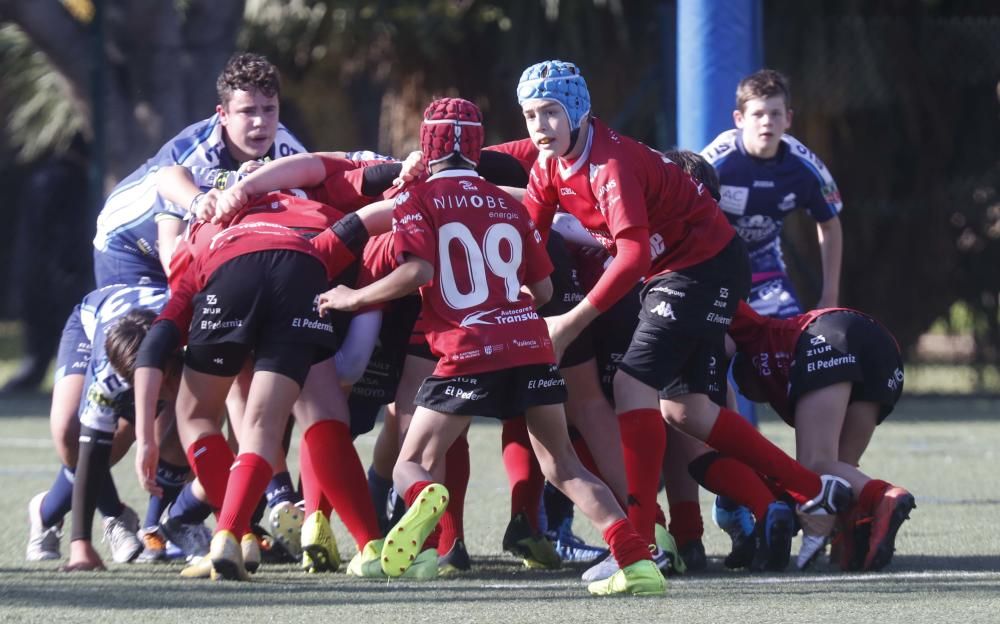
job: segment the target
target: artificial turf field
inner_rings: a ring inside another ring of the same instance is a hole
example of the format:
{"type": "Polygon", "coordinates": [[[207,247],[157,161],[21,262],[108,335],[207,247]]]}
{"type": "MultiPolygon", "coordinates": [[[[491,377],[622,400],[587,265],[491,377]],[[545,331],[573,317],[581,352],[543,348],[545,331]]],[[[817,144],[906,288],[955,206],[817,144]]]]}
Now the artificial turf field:
{"type": "MultiPolygon", "coordinates": [[[[708,573],[670,579],[666,598],[590,598],[575,566],[554,572],[528,571],[499,548],[509,511],[506,480],[499,454],[499,427],[492,421],[476,422],[470,433],[473,461],[466,515],[466,537],[475,568],[464,576],[427,583],[360,581],[339,574],[307,576],[291,565],[265,566],[250,583],[216,583],[179,578],[180,564],[144,565],[109,564],[108,572],[63,575],[54,562],[26,564],[23,558],[27,531],[26,504],[32,495],[48,487],[58,466],[48,435],[46,398],[0,399],[0,504],[5,522],[0,523],[0,621],[91,622],[306,622],[339,624],[343,622],[670,622],[675,624],[772,622],[905,623],[999,622],[1000,613],[1000,401],[905,399],[876,433],[862,469],[907,487],[916,495],[918,507],[900,532],[894,563],[880,574],[842,574],[824,562],[812,573],[750,574],[723,570],[721,560],[729,539],[711,524],[708,495],[701,496],[706,524],[705,542],[710,558],[708,573]]],[[[142,515],[145,508],[128,455],[114,470],[122,497],[142,515]]],[[[773,418],[765,418],[761,429],[785,449],[793,448],[792,430],[773,418]]],[[[335,527],[345,560],[355,549],[341,527],[335,527]]],[[[371,434],[358,439],[359,450],[366,464],[375,437],[371,434]]],[[[594,540],[594,534],[579,517],[576,531],[594,540]]],[[[99,519],[94,540],[100,545],[99,519]]]]}

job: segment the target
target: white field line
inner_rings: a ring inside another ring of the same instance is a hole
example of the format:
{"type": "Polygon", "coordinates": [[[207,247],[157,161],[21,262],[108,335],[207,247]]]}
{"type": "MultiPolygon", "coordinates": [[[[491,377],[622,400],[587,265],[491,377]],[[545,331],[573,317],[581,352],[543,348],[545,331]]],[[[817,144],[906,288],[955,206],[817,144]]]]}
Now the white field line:
{"type": "MultiPolygon", "coordinates": [[[[721,582],[726,583],[737,582],[753,584],[794,584],[840,583],[844,584],[865,583],[882,580],[1000,580],[1000,572],[980,571],[926,571],[924,572],[898,572],[828,575],[818,576],[789,574],[760,577],[718,577],[706,578],[688,577],[674,578],[669,582],[684,585],[711,585],[721,582]]],[[[484,583],[479,586],[484,589],[525,589],[575,587],[586,584],[582,581],[539,581],[528,583],[484,583]]]]}

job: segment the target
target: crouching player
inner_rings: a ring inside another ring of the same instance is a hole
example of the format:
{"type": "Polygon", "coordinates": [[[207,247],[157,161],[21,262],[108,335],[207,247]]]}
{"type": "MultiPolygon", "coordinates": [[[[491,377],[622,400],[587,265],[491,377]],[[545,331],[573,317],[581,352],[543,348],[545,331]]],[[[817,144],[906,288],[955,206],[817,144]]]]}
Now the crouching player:
{"type": "Polygon", "coordinates": [[[552,344],[534,306],[549,298],[551,265],[542,242],[525,209],[514,198],[474,174],[482,144],[481,112],[470,102],[458,99],[443,99],[430,103],[421,128],[421,148],[432,175],[426,183],[396,197],[394,239],[401,266],[388,276],[359,291],[340,286],[320,296],[320,309],[351,309],[402,296],[420,287],[431,350],[440,358],[433,374],[425,380],[417,394],[417,406],[393,473],[396,490],[403,493],[409,509],[386,538],[380,554],[380,567],[388,576],[399,576],[423,555],[420,550],[448,504],[448,492],[432,475],[440,471],[447,450],[475,415],[498,417],[525,412],[533,445],[546,477],[569,496],[603,534],[622,566],[620,573],[588,586],[591,593],[664,594],[665,581],[653,562],[645,542],[638,536],[607,487],[584,469],[571,447],[561,404],[566,400],[565,384],[557,372],[552,344]]]}
{"type": "MultiPolygon", "coordinates": [[[[857,469],[876,427],[890,414],[902,391],[904,374],[898,346],[891,334],[871,317],[849,309],[824,308],[786,319],[765,318],[741,301],[728,332],[738,347],[733,368],[737,383],[746,396],[754,401],[769,402],[783,420],[796,430],[797,459],[810,469],[844,478],[857,494],[853,509],[841,514],[844,544],[839,563],[846,570],[880,570],[889,564],[893,556],[896,534],[915,506],[914,496],[905,489],[871,477],[857,469]]],[[[829,527],[810,527],[821,516],[803,517],[804,537],[796,565],[803,570],[823,551],[829,527]]]]}

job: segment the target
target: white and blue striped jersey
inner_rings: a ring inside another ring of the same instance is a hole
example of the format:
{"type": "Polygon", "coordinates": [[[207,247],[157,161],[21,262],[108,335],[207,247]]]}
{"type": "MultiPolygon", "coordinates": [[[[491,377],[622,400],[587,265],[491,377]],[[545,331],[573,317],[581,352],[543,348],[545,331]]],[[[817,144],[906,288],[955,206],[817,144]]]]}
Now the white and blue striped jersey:
{"type": "MultiPolygon", "coordinates": [[[[149,282],[165,284],[166,278],[157,250],[157,220],[163,218],[185,218],[187,207],[178,207],[161,199],[156,190],[155,174],[158,168],[172,165],[197,166],[236,171],[241,164],[234,161],[226,149],[218,114],[210,118],[190,125],[169,141],[150,159],[116,186],[108,197],[98,218],[94,247],[95,278],[98,287],[116,283],[134,284],[149,282]]],[[[279,124],[274,144],[264,159],[268,160],[306,151],[304,147],[284,126],[279,124]]]]}
{"type": "Polygon", "coordinates": [[[106,334],[125,314],[134,309],[146,308],[159,313],[167,302],[169,294],[166,288],[161,286],[129,286],[118,284],[94,290],[86,296],[80,306],[81,323],[92,346],[92,354],[86,370],[83,394],[80,404],[79,415],[81,424],[95,430],[112,433],[116,430],[118,417],[132,417],[134,413],[134,397],[131,385],[110,366],[105,347],[106,334]]]}
{"type": "Polygon", "coordinates": [[[787,134],[783,136],[776,156],[769,159],[756,158],[746,152],[739,129],[732,129],[721,134],[700,153],[716,168],[720,182],[720,206],[738,234],[746,243],[750,254],[752,272],[756,275],[786,273],[780,245],[780,234],[784,219],[791,211],[805,209],[819,223],[838,216],[843,206],[835,180],[821,160],[800,142],[787,134]]]}

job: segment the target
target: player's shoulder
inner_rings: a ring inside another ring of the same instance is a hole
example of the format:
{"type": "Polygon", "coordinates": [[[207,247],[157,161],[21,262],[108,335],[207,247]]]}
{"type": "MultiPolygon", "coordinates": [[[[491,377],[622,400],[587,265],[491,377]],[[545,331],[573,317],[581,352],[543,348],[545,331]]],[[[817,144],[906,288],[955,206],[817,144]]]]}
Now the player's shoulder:
{"type": "Polygon", "coordinates": [[[796,163],[814,175],[825,184],[833,183],[833,179],[831,174],[820,158],[800,141],[793,136],[786,133],[782,137],[782,142],[787,146],[788,152],[793,158],[792,162],[796,163]]]}
{"type": "Polygon", "coordinates": [[[734,128],[721,133],[701,151],[701,156],[705,158],[712,166],[717,166],[728,157],[737,152],[737,143],[739,130],[734,128]]]}

